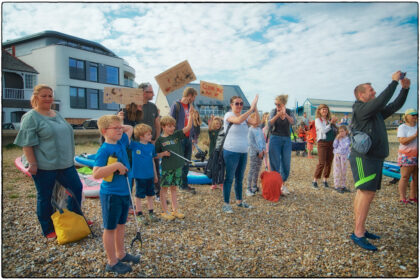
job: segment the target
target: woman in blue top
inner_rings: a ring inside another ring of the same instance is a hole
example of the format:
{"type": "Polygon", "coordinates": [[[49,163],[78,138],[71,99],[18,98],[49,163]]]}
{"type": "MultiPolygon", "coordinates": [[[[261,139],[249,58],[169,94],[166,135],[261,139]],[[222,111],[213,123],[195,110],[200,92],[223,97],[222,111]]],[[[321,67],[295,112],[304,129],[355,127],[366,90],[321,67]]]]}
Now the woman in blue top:
{"type": "MultiPolygon", "coordinates": [[[[54,100],[53,90],[49,86],[40,84],[35,87],[31,99],[31,104],[33,108],[22,117],[21,124],[21,128],[14,142],[17,145],[21,146],[29,164],[28,172],[32,175],[37,191],[37,215],[44,235],[49,239],[55,239],[56,235],[51,217],[54,211],[51,203],[52,193],[56,180],[66,188],[72,190],[80,206],[82,194],[82,184],[74,165],[74,136],[72,127],[60,115],[60,114],[51,108],[54,100]]],[[[81,214],[79,208],[74,200],[69,196],[68,207],[69,210],[81,214]]]]}
{"type": "Polygon", "coordinates": [[[242,114],[243,102],[242,98],[238,96],[233,96],[230,100],[231,111],[227,112],[224,117],[224,124],[225,134],[229,123],[233,123],[226,137],[223,148],[223,153],[226,169],[226,173],[223,188],[224,204],[221,210],[226,213],[233,213],[232,207],[229,204],[231,188],[234,177],[235,177],[235,192],[238,207],[249,208],[251,207],[242,200],[242,183],[247,161],[248,141],[248,124],[252,123],[252,119],[248,119],[251,114],[255,111],[257,114],[256,122],[260,122],[259,114],[257,108],[258,94],[254,99],[249,110],[242,114]]]}

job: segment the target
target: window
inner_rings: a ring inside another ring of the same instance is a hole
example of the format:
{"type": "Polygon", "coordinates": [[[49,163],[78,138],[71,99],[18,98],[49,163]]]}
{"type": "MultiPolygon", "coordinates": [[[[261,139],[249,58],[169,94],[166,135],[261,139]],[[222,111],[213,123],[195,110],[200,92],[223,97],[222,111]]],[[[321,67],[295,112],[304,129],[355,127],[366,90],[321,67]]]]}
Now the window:
{"type": "Polygon", "coordinates": [[[119,85],[119,69],[116,67],[106,65],[105,67],[106,69],[106,83],[111,84],[119,85]]]}
{"type": "Polygon", "coordinates": [[[13,111],[15,112],[11,112],[11,122],[20,122],[22,117],[26,112],[24,111],[13,111]]]}
{"type": "Polygon", "coordinates": [[[25,88],[28,89],[33,89],[36,83],[36,75],[30,74],[25,74],[25,88]]]}
{"type": "Polygon", "coordinates": [[[87,89],[87,108],[90,109],[99,109],[99,91],[96,89],[87,89]]]}
{"type": "Polygon", "coordinates": [[[70,104],[71,108],[86,108],[86,99],[85,90],[84,88],[80,88],[70,87],[70,104]]]}
{"type": "Polygon", "coordinates": [[[85,63],[84,61],[71,58],[69,58],[69,62],[70,78],[75,79],[82,79],[84,80],[86,76],[85,73],[85,63]]]}
{"type": "Polygon", "coordinates": [[[94,63],[90,63],[89,68],[89,80],[92,81],[97,82],[98,80],[98,64],[94,63]]]}

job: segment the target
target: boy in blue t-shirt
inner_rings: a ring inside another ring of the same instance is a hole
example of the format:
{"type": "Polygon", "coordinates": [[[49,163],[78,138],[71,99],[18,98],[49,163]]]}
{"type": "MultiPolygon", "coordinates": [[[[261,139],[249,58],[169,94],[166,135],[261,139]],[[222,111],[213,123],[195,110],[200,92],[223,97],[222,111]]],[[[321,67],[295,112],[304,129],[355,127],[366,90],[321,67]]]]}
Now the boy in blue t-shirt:
{"type": "MultiPolygon", "coordinates": [[[[152,222],[157,222],[158,220],[153,212],[154,183],[158,183],[158,178],[156,172],[154,158],[158,156],[155,151],[155,146],[151,143],[152,137],[152,128],[146,124],[140,124],[135,126],[134,131],[134,136],[137,141],[131,141],[129,147],[132,152],[132,174],[136,181],[136,197],[135,201],[136,207],[136,215],[139,221],[146,225],[148,224],[148,220],[143,216],[141,199],[147,198],[147,204],[149,213],[149,217],[152,222]]],[[[169,156],[170,152],[165,152],[159,156],[165,155],[169,156]]]]}
{"type": "Polygon", "coordinates": [[[103,242],[107,257],[107,264],[105,270],[108,272],[115,272],[119,274],[123,274],[132,271],[131,266],[124,263],[129,262],[136,264],[140,262],[140,257],[131,255],[125,252],[124,245],[124,238],[125,224],[127,220],[130,197],[129,189],[127,182],[126,173],[130,171],[130,166],[126,150],[129,144],[129,140],[132,134],[133,128],[128,125],[123,125],[119,117],[115,115],[106,115],[98,119],[98,127],[105,140],[97,152],[93,170],[93,177],[96,179],[104,178],[100,190],[100,199],[102,210],[102,216],[104,229],[103,238],[103,242]],[[108,165],[109,158],[116,157],[116,161],[108,165]]]}

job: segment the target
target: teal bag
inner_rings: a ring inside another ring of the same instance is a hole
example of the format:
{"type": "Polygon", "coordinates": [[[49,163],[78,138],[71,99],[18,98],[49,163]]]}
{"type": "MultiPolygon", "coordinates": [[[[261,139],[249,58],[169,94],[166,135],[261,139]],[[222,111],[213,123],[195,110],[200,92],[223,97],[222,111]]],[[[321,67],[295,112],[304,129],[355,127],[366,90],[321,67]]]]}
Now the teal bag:
{"type": "Polygon", "coordinates": [[[335,125],[331,124],[331,128],[326,134],[326,139],[324,140],[329,141],[334,141],[335,138],[337,133],[337,127],[336,129],[335,125]]]}

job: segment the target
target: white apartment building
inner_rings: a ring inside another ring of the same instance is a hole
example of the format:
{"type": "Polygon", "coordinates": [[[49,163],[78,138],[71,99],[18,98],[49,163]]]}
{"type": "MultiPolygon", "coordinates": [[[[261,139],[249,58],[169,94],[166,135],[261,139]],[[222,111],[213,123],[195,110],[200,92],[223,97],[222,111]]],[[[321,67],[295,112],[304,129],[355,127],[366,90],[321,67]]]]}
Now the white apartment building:
{"type": "Polygon", "coordinates": [[[119,105],[114,103],[109,104],[103,103],[103,93],[104,87],[136,87],[135,79],[135,70],[123,59],[117,56],[111,51],[98,43],[54,31],[46,31],[2,43],[5,50],[36,69],[39,73],[37,83],[47,84],[53,88],[58,111],[69,123],[78,124],[89,118],[97,118],[106,114],[112,114],[119,109],[119,105]]]}

